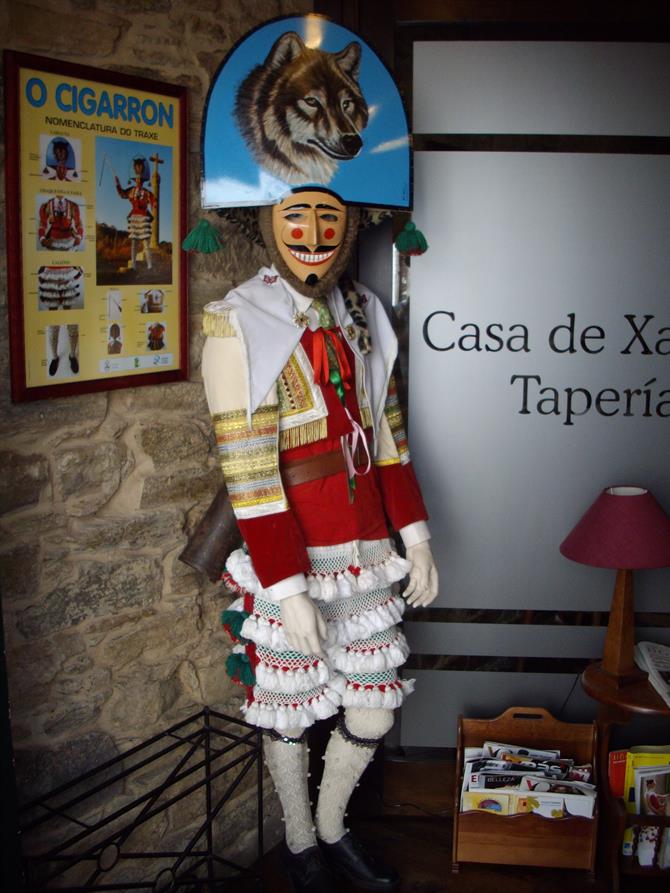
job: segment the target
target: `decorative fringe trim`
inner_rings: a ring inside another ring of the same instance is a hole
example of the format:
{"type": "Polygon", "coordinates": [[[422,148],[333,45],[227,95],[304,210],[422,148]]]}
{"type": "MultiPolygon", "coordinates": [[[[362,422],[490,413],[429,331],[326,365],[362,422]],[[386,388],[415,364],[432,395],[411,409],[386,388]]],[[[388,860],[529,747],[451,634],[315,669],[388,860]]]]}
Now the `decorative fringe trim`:
{"type": "Polygon", "coordinates": [[[205,310],[203,318],[203,331],[205,335],[216,337],[236,337],[236,332],[229,320],[230,311],[226,310],[215,312],[205,310]]]}
{"type": "Polygon", "coordinates": [[[390,628],[401,621],[405,605],[401,597],[391,596],[388,601],[359,615],[354,615],[342,620],[328,622],[328,631],[327,648],[337,645],[346,645],[355,640],[368,638],[372,635],[390,628]]]}
{"type": "Polygon", "coordinates": [[[272,667],[261,661],[256,668],[256,682],[261,688],[271,691],[278,691],[289,694],[308,691],[329,681],[330,675],[327,667],[322,661],[318,661],[315,666],[290,670],[272,667]]]}
{"type": "Polygon", "coordinates": [[[208,219],[202,218],[198,222],[194,228],[189,232],[182,243],[182,249],[186,251],[195,251],[206,254],[213,253],[223,248],[224,244],[218,231],[208,219]]]}
{"type": "MultiPolygon", "coordinates": [[[[308,592],[311,598],[326,602],[339,598],[348,598],[356,594],[362,594],[378,589],[383,589],[403,579],[411,569],[411,563],[392,551],[384,561],[372,567],[352,568],[334,574],[312,573],[307,575],[308,592]]],[[[239,589],[270,601],[274,601],[270,594],[262,587],[253,567],[250,556],[241,548],[231,553],[226,564],[227,571],[239,589]]]]}
{"type": "MultiPolygon", "coordinates": [[[[395,625],[402,619],[405,604],[401,597],[393,596],[386,602],[358,615],[354,615],[342,620],[328,621],[327,651],[336,646],[346,645],[358,639],[365,639],[376,633],[381,632],[395,625]]],[[[281,622],[277,621],[273,622],[257,615],[253,614],[245,620],[241,630],[243,636],[259,645],[278,651],[291,650],[286,640],[281,622]]]]}
{"type": "Polygon", "coordinates": [[[358,651],[352,648],[338,646],[330,650],[328,655],[336,669],[346,674],[353,673],[368,673],[379,672],[397,668],[403,665],[409,654],[409,647],[403,634],[398,631],[396,640],[387,645],[365,651],[358,651]]]}
{"type": "MultiPolygon", "coordinates": [[[[325,719],[335,714],[339,708],[345,681],[341,680],[344,685],[333,685],[325,688],[321,694],[300,704],[282,705],[265,704],[256,700],[250,704],[241,706],[246,721],[262,728],[273,728],[279,731],[289,728],[307,728],[319,719],[325,719]]],[[[341,682],[336,679],[334,683],[341,682]]]]}
{"type": "Polygon", "coordinates": [[[378,589],[383,589],[403,579],[411,569],[411,564],[393,551],[386,560],[379,565],[360,569],[348,570],[334,574],[307,574],[308,591],[311,598],[327,602],[340,598],[348,598],[355,594],[365,593],[378,589]]]}
{"type": "Polygon", "coordinates": [[[363,707],[374,709],[394,709],[400,706],[408,695],[413,692],[415,680],[399,680],[395,682],[380,686],[362,687],[356,687],[357,683],[348,683],[342,698],[342,706],[363,707]]]}
{"type": "Polygon", "coordinates": [[[399,253],[408,256],[420,256],[428,250],[428,244],[426,239],[422,232],[416,228],[415,222],[409,221],[405,223],[403,230],[396,236],[395,246],[399,253]]]}
{"type": "Polygon", "coordinates": [[[277,651],[286,651],[290,649],[283,632],[282,625],[279,621],[273,623],[264,618],[254,615],[250,615],[244,623],[242,629],[242,633],[244,637],[250,639],[258,645],[265,646],[277,651]]]}
{"type": "Polygon", "coordinates": [[[248,613],[240,609],[229,609],[223,611],[221,615],[222,625],[234,643],[241,642],[245,644],[248,640],[243,639],[241,632],[242,627],[244,622],[249,615],[248,613]]]}
{"type": "Polygon", "coordinates": [[[279,431],[279,447],[280,451],[310,444],[326,438],[327,434],[327,417],[314,421],[288,428],[279,431]]]}
{"type": "Polygon", "coordinates": [[[259,581],[252,564],[250,556],[241,548],[233,551],[228,557],[226,564],[226,571],[238,588],[237,591],[246,592],[256,596],[262,597],[269,601],[273,601],[265,591],[259,581]]]}
{"type": "Polygon", "coordinates": [[[256,680],[254,672],[251,666],[249,657],[244,645],[236,645],[226,661],[226,672],[233,681],[245,686],[249,686],[254,685],[256,680]]]}
{"type": "Polygon", "coordinates": [[[361,423],[363,428],[368,428],[373,426],[373,422],[371,410],[368,406],[361,406],[360,409],[361,423]]]}

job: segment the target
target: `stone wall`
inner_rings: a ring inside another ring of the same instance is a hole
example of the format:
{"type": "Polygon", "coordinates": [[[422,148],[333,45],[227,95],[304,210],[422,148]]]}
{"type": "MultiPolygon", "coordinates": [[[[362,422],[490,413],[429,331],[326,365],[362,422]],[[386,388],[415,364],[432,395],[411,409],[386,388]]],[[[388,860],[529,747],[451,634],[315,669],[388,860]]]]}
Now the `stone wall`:
{"type": "MultiPolygon", "coordinates": [[[[221,226],[227,248],[214,257],[192,259],[190,273],[191,376],[188,382],[12,405],[10,396],[5,262],[0,267],[0,413],[3,422],[0,461],[2,599],[18,785],[22,800],[41,792],[142,741],[205,704],[223,712],[236,714],[242,691],[228,682],[223,669],[228,650],[218,617],[227,600],[222,592],[176,560],[188,534],[212,499],[220,481],[200,375],[202,306],[252,274],[264,257],[229,227],[221,226]]],[[[42,0],[38,3],[13,0],[0,6],[0,27],[5,47],[188,86],[191,111],[189,139],[190,221],[198,219],[200,121],[209,81],[226,52],[248,30],[273,16],[310,10],[310,0],[42,0]]],[[[249,829],[244,805],[254,797],[251,789],[235,805],[235,823],[241,835],[249,829]]],[[[173,815],[164,833],[175,832],[173,815]]]]}

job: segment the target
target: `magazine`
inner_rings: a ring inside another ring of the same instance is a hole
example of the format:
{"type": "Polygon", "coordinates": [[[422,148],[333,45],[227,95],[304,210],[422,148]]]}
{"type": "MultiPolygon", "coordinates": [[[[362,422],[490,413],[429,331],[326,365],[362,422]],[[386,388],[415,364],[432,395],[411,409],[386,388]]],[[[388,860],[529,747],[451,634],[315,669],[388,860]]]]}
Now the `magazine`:
{"type": "Polygon", "coordinates": [[[541,750],[515,745],[505,744],[497,742],[485,741],[482,748],[482,756],[497,759],[502,759],[501,754],[515,754],[521,756],[528,757],[533,760],[550,760],[560,757],[560,751],[556,750],[541,750]]]}
{"type": "Polygon", "coordinates": [[[635,647],[635,660],[639,667],[648,673],[650,683],[669,707],[670,705],[670,647],[658,643],[646,642],[640,642],[635,647]]]}
{"type": "MultiPolygon", "coordinates": [[[[636,789],[636,810],[643,815],[663,816],[670,815],[670,765],[635,769],[636,789]]],[[[656,826],[640,826],[637,843],[636,853],[639,866],[650,867],[654,865],[657,848],[659,852],[658,867],[668,867],[661,863],[662,851],[667,848],[665,840],[661,846],[661,837],[666,838],[669,830],[656,826]]]]}
{"type": "Polygon", "coordinates": [[[575,766],[573,759],[561,758],[559,750],[540,750],[520,745],[486,742],[481,749],[467,748],[464,753],[463,780],[461,790],[461,811],[477,810],[502,815],[531,812],[550,818],[573,816],[592,817],[595,803],[595,785],[591,784],[592,765],[575,766]]]}
{"type": "Polygon", "coordinates": [[[624,749],[610,751],[608,763],[608,775],[611,793],[613,797],[624,798],[626,760],[628,751],[624,749]]]}
{"type": "MultiPolygon", "coordinates": [[[[632,748],[627,755],[624,789],[624,801],[626,809],[630,814],[635,814],[639,811],[636,807],[636,770],[654,767],[661,769],[670,765],[670,746],[632,748]]],[[[636,826],[632,826],[625,829],[621,853],[625,856],[632,856],[635,848],[635,842],[636,826]]]]}

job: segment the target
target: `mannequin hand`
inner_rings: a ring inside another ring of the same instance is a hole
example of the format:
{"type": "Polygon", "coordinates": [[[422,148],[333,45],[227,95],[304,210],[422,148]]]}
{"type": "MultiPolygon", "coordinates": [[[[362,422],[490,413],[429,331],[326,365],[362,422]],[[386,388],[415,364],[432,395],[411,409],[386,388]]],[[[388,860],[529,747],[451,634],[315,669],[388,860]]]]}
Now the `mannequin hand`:
{"type": "Polygon", "coordinates": [[[280,601],[281,617],[285,636],[290,647],[294,650],[309,655],[315,654],[324,657],[323,644],[326,638],[327,632],[326,624],[317,606],[305,591],[283,599],[280,601]]]}
{"type": "Polygon", "coordinates": [[[406,548],[406,556],[413,566],[409,575],[409,582],[403,594],[408,604],[417,607],[428,606],[436,598],[438,590],[438,574],[428,540],[406,548]]]}

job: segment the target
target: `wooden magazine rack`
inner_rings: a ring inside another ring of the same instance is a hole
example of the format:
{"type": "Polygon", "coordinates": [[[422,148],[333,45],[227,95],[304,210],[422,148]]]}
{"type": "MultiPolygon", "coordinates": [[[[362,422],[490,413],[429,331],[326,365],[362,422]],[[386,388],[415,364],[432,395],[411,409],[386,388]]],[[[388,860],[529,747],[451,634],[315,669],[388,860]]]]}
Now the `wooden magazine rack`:
{"type": "Polygon", "coordinates": [[[458,872],[461,862],[492,863],[582,869],[594,878],[598,819],[598,805],[597,800],[593,819],[575,817],[549,819],[533,814],[502,816],[476,811],[460,812],[460,799],[465,747],[481,747],[486,740],[544,748],[559,748],[562,756],[573,758],[577,764],[592,763],[596,778],[597,732],[596,723],[582,724],[560,722],[542,708],[511,707],[500,716],[491,720],[459,718],[454,815],[454,826],[452,871],[458,872]]]}

